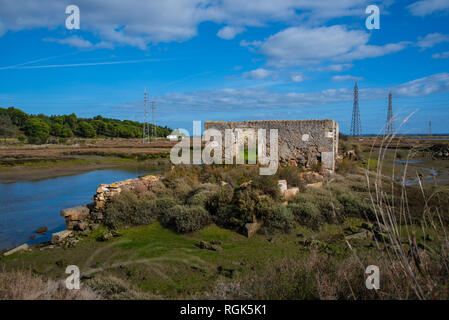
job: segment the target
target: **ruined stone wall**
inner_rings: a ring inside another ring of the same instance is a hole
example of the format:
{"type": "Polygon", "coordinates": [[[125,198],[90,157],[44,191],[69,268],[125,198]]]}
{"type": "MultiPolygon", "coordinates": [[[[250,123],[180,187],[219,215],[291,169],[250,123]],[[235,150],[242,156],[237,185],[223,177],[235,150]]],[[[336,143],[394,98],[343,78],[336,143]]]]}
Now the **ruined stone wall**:
{"type": "Polygon", "coordinates": [[[213,128],[222,132],[223,138],[225,129],[232,129],[235,135],[237,129],[266,129],[267,135],[267,151],[269,148],[269,133],[270,129],[278,129],[278,142],[279,161],[280,165],[284,166],[288,165],[308,167],[318,162],[322,163],[323,167],[329,170],[334,170],[338,149],[338,143],[339,125],[333,120],[328,119],[324,120],[265,120],[259,121],[225,122],[222,121],[216,122],[209,121],[205,122],[205,130],[213,128]]]}

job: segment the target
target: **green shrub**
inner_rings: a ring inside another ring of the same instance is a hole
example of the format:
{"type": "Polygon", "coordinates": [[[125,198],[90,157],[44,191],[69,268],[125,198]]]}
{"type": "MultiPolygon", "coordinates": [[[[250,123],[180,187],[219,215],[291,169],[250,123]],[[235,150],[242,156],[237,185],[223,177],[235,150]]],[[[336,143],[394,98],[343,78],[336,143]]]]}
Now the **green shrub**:
{"type": "Polygon", "coordinates": [[[177,178],[173,179],[166,179],[164,182],[167,188],[171,190],[172,191],[174,196],[179,198],[183,200],[184,201],[193,190],[197,187],[198,183],[197,181],[191,179],[185,178],[177,178]]]}
{"type": "Polygon", "coordinates": [[[110,228],[115,229],[124,225],[130,225],[134,226],[151,224],[155,221],[158,215],[156,208],[156,204],[155,200],[147,198],[138,198],[133,192],[125,191],[119,195],[115,196],[107,206],[104,212],[104,224],[110,228]]]}
{"type": "Polygon", "coordinates": [[[23,136],[19,136],[18,139],[19,142],[25,142],[26,138],[23,136]]]}
{"type": "Polygon", "coordinates": [[[276,205],[271,207],[267,210],[264,213],[262,231],[269,233],[274,233],[278,232],[287,233],[291,231],[294,227],[294,217],[290,209],[282,205],[276,205]]]}
{"type": "Polygon", "coordinates": [[[291,166],[287,166],[285,167],[280,167],[278,173],[279,171],[278,176],[280,180],[286,180],[289,187],[298,187],[302,188],[303,187],[303,183],[300,176],[301,169],[297,167],[291,166]]]}
{"type": "Polygon", "coordinates": [[[296,202],[290,203],[287,207],[291,212],[295,218],[298,223],[302,225],[310,228],[314,230],[318,230],[320,226],[324,221],[323,215],[321,215],[320,211],[317,205],[312,202],[308,201],[304,201],[302,202],[296,202]]]}
{"type": "Polygon", "coordinates": [[[357,173],[358,169],[357,163],[354,161],[346,158],[337,164],[336,172],[337,172],[344,175],[349,173],[353,174],[357,173]]]}
{"type": "Polygon", "coordinates": [[[263,194],[268,195],[275,200],[279,200],[281,197],[281,193],[278,184],[278,177],[275,175],[269,176],[265,176],[257,175],[252,181],[251,187],[254,189],[260,190],[263,194]]]}
{"type": "Polygon", "coordinates": [[[153,207],[154,212],[158,215],[162,215],[163,214],[171,208],[178,204],[176,200],[174,198],[166,197],[161,197],[163,198],[158,198],[154,199],[154,209],[153,207]]]}
{"type": "Polygon", "coordinates": [[[233,196],[233,188],[228,185],[221,187],[206,201],[205,205],[207,210],[213,215],[217,214],[218,210],[222,207],[231,203],[233,196]]]}
{"type": "Polygon", "coordinates": [[[218,186],[213,184],[204,184],[197,189],[192,193],[189,196],[186,202],[187,204],[192,205],[199,205],[205,207],[207,202],[209,198],[213,196],[218,189],[218,186]]]}
{"type": "Polygon", "coordinates": [[[162,215],[161,220],[162,225],[173,230],[178,233],[186,233],[195,231],[199,230],[212,222],[209,214],[204,208],[200,206],[196,206],[176,205],[168,210],[162,215]]]}
{"type": "Polygon", "coordinates": [[[371,201],[367,200],[363,200],[356,195],[348,192],[349,193],[343,193],[337,196],[338,200],[342,205],[345,216],[358,217],[370,220],[375,220],[375,215],[372,206],[371,201]]]}

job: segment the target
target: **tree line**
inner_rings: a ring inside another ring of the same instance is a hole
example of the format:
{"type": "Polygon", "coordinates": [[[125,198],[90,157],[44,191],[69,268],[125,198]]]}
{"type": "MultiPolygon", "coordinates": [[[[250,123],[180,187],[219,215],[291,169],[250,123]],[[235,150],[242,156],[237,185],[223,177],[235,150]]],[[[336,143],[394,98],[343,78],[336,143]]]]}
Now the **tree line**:
{"type": "MultiPolygon", "coordinates": [[[[19,109],[12,107],[6,108],[0,108],[0,135],[5,138],[18,136],[22,140],[27,139],[29,143],[36,144],[42,144],[47,142],[50,136],[62,138],[81,137],[85,138],[104,137],[131,138],[138,138],[142,136],[142,123],[136,121],[105,118],[99,115],[92,118],[79,118],[73,113],[69,115],[53,115],[49,116],[42,114],[34,115],[26,113],[19,109]]],[[[155,126],[155,132],[157,137],[165,137],[170,134],[172,130],[166,126],[155,126]]],[[[150,133],[153,129],[153,125],[150,123],[150,133]]]]}

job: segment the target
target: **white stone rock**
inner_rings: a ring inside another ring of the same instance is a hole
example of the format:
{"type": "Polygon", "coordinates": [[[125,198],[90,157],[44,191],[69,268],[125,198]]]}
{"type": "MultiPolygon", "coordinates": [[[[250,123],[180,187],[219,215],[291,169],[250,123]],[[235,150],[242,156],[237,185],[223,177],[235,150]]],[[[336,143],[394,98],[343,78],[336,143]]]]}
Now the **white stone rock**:
{"type": "Polygon", "coordinates": [[[29,248],[28,244],[24,244],[22,245],[21,245],[13,249],[8,251],[3,254],[4,256],[8,256],[17,252],[21,251],[25,251],[29,249],[29,248]]]}
{"type": "Polygon", "coordinates": [[[57,244],[61,242],[65,239],[72,235],[73,231],[69,230],[65,230],[55,233],[52,234],[52,238],[51,242],[54,244],[57,244]]]}
{"type": "Polygon", "coordinates": [[[285,180],[278,180],[278,185],[281,192],[285,192],[287,189],[287,181],[285,180]]]}

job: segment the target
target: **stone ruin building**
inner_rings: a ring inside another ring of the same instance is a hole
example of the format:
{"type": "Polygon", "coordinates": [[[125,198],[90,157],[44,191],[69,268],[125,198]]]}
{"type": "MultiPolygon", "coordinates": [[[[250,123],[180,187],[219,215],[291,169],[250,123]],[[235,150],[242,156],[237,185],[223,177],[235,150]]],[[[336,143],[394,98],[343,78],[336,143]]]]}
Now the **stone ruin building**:
{"type": "MultiPolygon", "coordinates": [[[[205,122],[205,130],[214,128],[221,131],[223,136],[226,129],[231,129],[236,136],[236,140],[239,140],[237,129],[266,129],[268,136],[270,129],[278,129],[278,142],[279,164],[282,166],[298,166],[309,167],[314,164],[319,163],[327,170],[334,171],[338,150],[339,125],[333,120],[327,119],[325,120],[264,120],[256,121],[228,122],[220,121],[216,122],[208,121],[205,122]]],[[[269,147],[269,140],[267,137],[267,150],[269,147]]]]}

